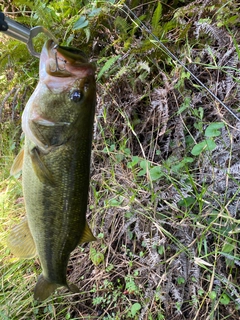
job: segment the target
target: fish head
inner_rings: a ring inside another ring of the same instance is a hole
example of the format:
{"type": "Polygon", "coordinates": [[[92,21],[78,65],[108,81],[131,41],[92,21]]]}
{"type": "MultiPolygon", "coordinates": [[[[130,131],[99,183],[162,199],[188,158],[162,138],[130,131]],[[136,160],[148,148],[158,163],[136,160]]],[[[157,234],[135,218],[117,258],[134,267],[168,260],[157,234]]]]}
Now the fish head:
{"type": "Polygon", "coordinates": [[[39,82],[34,92],[30,98],[24,110],[22,118],[22,126],[26,136],[32,143],[33,145],[46,152],[55,146],[58,146],[64,143],[80,130],[82,130],[87,126],[92,126],[95,108],[96,96],[95,73],[95,66],[89,62],[86,56],[82,51],[78,49],[55,45],[54,40],[48,40],[43,47],[40,58],[39,77],[39,82]]]}

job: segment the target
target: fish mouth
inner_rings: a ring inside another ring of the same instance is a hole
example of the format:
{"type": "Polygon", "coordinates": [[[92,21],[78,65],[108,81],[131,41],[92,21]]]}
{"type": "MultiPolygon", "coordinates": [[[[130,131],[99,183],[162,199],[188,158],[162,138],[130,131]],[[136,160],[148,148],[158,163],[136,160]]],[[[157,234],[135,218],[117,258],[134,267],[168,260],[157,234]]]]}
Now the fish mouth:
{"type": "Polygon", "coordinates": [[[49,75],[56,77],[69,77],[76,76],[78,73],[88,70],[92,75],[95,71],[92,64],[88,62],[87,57],[84,52],[76,48],[61,46],[56,44],[53,40],[49,39],[45,44],[42,50],[40,61],[40,71],[45,71],[49,75]]]}

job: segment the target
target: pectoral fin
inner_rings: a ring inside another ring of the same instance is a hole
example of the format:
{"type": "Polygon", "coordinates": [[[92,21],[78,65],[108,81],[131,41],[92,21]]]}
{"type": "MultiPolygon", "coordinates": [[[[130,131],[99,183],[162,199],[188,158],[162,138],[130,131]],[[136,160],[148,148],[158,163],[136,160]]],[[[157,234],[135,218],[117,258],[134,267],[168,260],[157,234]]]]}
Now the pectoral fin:
{"type": "Polygon", "coordinates": [[[96,241],[96,239],[92,233],[91,229],[90,228],[87,223],[87,221],[81,238],[79,244],[86,243],[84,242],[96,241]]]}
{"type": "Polygon", "coordinates": [[[45,165],[40,156],[39,153],[38,149],[35,147],[30,152],[30,156],[32,161],[32,165],[35,173],[40,181],[43,183],[48,184],[54,186],[54,179],[51,173],[45,165]]]}
{"type": "Polygon", "coordinates": [[[34,257],[36,254],[36,249],[35,244],[28,225],[27,219],[25,219],[22,221],[16,226],[11,230],[9,237],[7,241],[7,245],[13,254],[17,256],[17,257],[29,259],[34,257]]]}
{"type": "Polygon", "coordinates": [[[12,175],[16,175],[17,174],[22,170],[24,154],[24,149],[22,149],[16,157],[11,168],[10,174],[12,175]]]}

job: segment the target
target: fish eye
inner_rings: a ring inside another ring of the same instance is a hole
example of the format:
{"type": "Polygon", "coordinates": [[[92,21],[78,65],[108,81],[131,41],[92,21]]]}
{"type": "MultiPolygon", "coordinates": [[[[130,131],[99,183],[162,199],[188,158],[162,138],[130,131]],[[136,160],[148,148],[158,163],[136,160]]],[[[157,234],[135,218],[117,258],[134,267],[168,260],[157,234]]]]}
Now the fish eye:
{"type": "Polygon", "coordinates": [[[80,101],[82,99],[82,95],[80,91],[81,90],[73,90],[70,94],[70,100],[76,103],[80,101]]]}

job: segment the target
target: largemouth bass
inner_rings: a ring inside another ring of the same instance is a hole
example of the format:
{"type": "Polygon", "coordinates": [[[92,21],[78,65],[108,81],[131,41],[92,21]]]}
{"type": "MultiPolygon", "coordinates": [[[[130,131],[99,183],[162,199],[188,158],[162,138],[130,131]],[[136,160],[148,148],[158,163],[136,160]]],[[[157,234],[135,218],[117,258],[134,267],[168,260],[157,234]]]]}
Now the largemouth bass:
{"type": "Polygon", "coordinates": [[[25,134],[25,143],[24,148],[16,158],[11,171],[14,175],[22,169],[22,175],[23,191],[26,209],[26,219],[13,229],[9,237],[8,244],[13,254],[23,258],[30,258],[38,254],[41,263],[42,271],[34,290],[34,298],[41,301],[47,298],[58,286],[64,286],[73,292],[79,291],[76,285],[67,283],[66,272],[70,254],[78,244],[95,240],[93,235],[86,221],[86,213],[88,198],[90,163],[93,126],[96,98],[95,75],[95,69],[80,50],[61,46],[54,46],[53,40],[48,40],[43,48],[40,57],[39,82],[34,92],[27,103],[22,116],[22,127],[25,134]]]}

